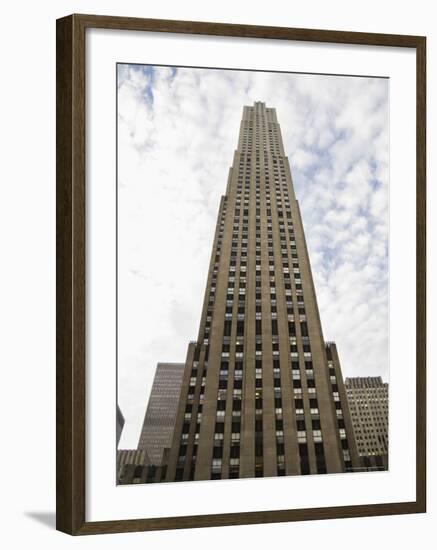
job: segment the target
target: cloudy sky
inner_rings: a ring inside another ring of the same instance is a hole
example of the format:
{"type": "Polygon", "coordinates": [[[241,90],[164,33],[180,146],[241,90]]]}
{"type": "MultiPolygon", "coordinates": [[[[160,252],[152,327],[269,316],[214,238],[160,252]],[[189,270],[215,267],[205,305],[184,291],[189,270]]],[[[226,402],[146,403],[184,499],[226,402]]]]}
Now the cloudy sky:
{"type": "Polygon", "coordinates": [[[220,196],[225,192],[228,173],[236,146],[243,105],[250,105],[259,100],[276,109],[303,219],[325,339],[337,341],[344,376],[382,375],[388,381],[388,104],[389,82],[385,79],[205,69],[156,67],[124,64],[118,66],[118,262],[119,330],[118,397],[126,422],[120,445],[122,449],[136,447],[157,362],[184,362],[189,340],[196,340],[220,196]]]}

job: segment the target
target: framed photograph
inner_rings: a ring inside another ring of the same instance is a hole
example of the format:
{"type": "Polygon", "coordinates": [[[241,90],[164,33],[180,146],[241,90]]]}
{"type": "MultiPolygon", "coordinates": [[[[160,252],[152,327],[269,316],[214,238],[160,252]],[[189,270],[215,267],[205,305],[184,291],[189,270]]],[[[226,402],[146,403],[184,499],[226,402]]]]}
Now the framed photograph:
{"type": "Polygon", "coordinates": [[[73,15],[57,20],[57,529],[75,535],[413,513],[426,511],[425,247],[426,183],[426,42],[425,37],[85,15],[73,15]]]}

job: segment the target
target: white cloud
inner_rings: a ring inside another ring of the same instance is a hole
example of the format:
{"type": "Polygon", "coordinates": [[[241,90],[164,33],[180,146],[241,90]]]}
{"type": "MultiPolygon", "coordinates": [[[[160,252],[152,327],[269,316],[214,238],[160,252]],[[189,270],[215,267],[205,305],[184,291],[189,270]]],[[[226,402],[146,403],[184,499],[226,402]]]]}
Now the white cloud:
{"type": "Polygon", "coordinates": [[[156,68],[121,65],[119,69],[119,338],[119,401],[127,420],[121,443],[124,447],[136,445],[157,361],[184,361],[189,339],[196,339],[220,196],[224,194],[238,134],[243,106],[260,100],[277,109],[286,152],[290,160],[295,190],[302,212],[325,338],[337,340],[344,375],[380,374],[387,378],[388,298],[387,288],[388,172],[388,86],[385,80],[375,79],[215,70],[156,68]]]}
{"type": "Polygon", "coordinates": [[[300,170],[304,170],[311,166],[313,166],[317,159],[317,157],[315,154],[303,149],[297,149],[292,155],[291,160],[292,166],[293,166],[300,170]]]}

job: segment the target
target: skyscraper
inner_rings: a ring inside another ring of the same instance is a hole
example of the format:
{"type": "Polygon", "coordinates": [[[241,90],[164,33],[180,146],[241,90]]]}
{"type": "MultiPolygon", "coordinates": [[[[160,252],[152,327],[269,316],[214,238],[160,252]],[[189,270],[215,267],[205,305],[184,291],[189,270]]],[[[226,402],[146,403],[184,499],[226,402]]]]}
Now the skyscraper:
{"type": "Polygon", "coordinates": [[[388,465],[388,384],[384,383],[381,377],[354,377],[345,379],[345,384],[357,447],[363,467],[370,468],[387,469],[388,465]]]}
{"type": "Polygon", "coordinates": [[[181,363],[158,363],[156,370],[147,408],[144,419],[138,445],[138,450],[146,449],[151,465],[158,466],[162,464],[163,454],[165,448],[169,448],[172,441],[180,393],[185,364],[181,363]]]}
{"type": "Polygon", "coordinates": [[[289,163],[285,154],[275,109],[257,101],[253,106],[244,106],[237,148],[229,174],[226,193],[221,199],[197,341],[189,343],[166,481],[217,479],[344,472],[352,470],[359,464],[336,347],[324,341],[299,206],[295,197],[289,163]]]}

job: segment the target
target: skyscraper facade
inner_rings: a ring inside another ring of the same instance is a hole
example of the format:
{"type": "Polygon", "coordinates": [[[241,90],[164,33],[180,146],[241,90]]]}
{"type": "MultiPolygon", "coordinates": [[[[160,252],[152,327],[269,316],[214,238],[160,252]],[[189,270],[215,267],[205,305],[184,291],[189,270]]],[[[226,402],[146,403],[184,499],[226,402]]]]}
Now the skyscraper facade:
{"type": "Polygon", "coordinates": [[[237,148],[229,174],[226,193],[221,199],[198,336],[188,347],[173,440],[166,476],[166,481],[197,480],[345,472],[353,470],[359,463],[337,351],[334,344],[325,345],[298,202],[295,196],[289,163],[285,153],[275,109],[257,101],[253,106],[244,106],[237,148]]]}
{"type": "Polygon", "coordinates": [[[164,449],[171,446],[175,424],[185,363],[158,363],[156,370],[147,408],[144,419],[138,445],[139,450],[146,450],[149,460],[152,465],[159,466],[163,464],[164,449]]]}
{"type": "Polygon", "coordinates": [[[358,452],[363,466],[369,468],[388,467],[388,384],[383,382],[382,377],[354,377],[345,379],[345,384],[358,452]]]}

